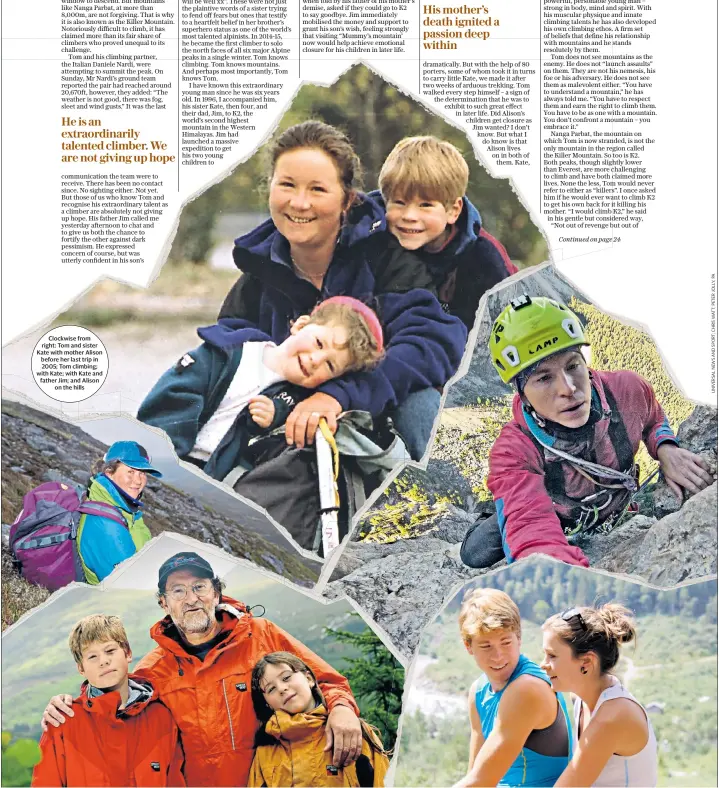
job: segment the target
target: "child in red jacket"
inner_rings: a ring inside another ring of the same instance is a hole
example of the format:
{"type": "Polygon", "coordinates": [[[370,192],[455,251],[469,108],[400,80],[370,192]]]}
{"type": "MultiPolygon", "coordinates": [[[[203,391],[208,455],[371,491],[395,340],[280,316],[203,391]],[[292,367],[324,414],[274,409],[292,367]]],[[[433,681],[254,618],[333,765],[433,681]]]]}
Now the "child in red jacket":
{"type": "Polygon", "coordinates": [[[50,727],[40,740],[42,759],[33,771],[32,786],[186,786],[182,770],[184,758],[177,727],[169,710],[157,700],[157,694],[148,680],[128,673],[132,655],[125,630],[119,617],[99,614],[85,617],[76,624],[69,637],[69,646],[81,675],[85,678],[80,694],[72,703],[74,715],[67,724],[58,728],[50,727]]]}

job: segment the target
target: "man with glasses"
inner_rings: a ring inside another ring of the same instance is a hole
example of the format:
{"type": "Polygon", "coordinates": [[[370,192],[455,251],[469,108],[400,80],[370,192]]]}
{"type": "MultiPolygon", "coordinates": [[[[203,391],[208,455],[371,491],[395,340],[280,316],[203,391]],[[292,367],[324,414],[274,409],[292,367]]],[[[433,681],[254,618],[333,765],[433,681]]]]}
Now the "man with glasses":
{"type": "MultiPolygon", "coordinates": [[[[159,569],[158,601],[166,615],[149,632],[158,645],[138,663],[135,672],[150,679],[179,727],[185,754],[185,778],[189,786],[242,786],[247,784],[258,724],[251,699],[251,672],[256,662],[267,653],[285,651],[295,654],[313,669],[328,706],[328,749],[333,748],[333,765],[342,766],[355,761],[361,751],[361,731],[357,707],[346,679],[301,643],[267,619],[253,617],[245,605],[222,594],[222,583],[206,560],[194,552],[181,552],[166,560],[159,569]]],[[[43,716],[43,727],[65,723],[64,715],[74,716],[65,701],[70,697],[61,695],[52,699],[43,716]]]]}

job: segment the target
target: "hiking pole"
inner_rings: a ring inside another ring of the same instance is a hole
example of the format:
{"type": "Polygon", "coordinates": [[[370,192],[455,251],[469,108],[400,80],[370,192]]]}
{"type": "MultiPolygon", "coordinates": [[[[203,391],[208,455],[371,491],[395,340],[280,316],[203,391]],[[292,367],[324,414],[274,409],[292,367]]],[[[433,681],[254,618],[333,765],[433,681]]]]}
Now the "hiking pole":
{"type": "Polygon", "coordinates": [[[330,552],[339,546],[338,514],[340,503],[337,481],[339,473],[339,455],[334,438],[325,419],[321,417],[315,437],[316,454],[318,471],[319,490],[323,554],[325,559],[329,556],[330,552]]]}

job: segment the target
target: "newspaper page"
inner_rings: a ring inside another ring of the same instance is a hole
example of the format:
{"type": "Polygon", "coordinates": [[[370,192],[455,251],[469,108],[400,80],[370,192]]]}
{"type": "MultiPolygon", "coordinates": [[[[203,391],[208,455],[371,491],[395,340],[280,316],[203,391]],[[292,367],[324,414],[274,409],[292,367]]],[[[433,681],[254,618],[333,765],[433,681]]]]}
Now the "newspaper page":
{"type": "Polygon", "coordinates": [[[650,1],[487,0],[484,4],[313,0],[42,0],[32,6],[8,0],[2,10],[3,767],[13,785],[124,784],[253,785],[319,784],[370,779],[388,785],[515,784],[521,767],[531,784],[617,784],[709,785],[716,776],[717,395],[716,390],[716,8],[703,8],[700,20],[650,1]],[[93,700],[118,712],[122,734],[107,724],[108,749],[136,754],[95,763],[86,753],[93,700]],[[285,718],[303,745],[289,760],[280,743],[285,718]],[[247,630],[255,646],[222,650],[247,630]],[[37,643],[43,659],[26,665],[27,643],[37,643]],[[605,752],[596,740],[603,723],[613,745],[605,752]],[[625,699],[615,721],[603,702],[625,699]],[[187,664],[172,681],[162,671],[187,664]]]}

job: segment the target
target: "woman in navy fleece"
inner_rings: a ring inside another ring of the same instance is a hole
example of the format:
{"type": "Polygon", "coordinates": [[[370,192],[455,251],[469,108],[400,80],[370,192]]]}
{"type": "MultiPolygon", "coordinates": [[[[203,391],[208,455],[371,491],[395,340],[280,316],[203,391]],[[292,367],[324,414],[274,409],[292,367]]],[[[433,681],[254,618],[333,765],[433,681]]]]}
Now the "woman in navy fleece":
{"type": "Polygon", "coordinates": [[[360,170],[358,158],[345,134],[317,120],[290,127],[277,138],[271,151],[272,169],[269,186],[270,219],[235,242],[234,262],[243,273],[226,298],[220,313],[221,323],[233,328],[257,327],[279,344],[288,336],[292,321],[332,295],[349,295],[375,308],[383,326],[387,356],[373,371],[352,373],[327,383],[295,407],[286,422],[286,440],[300,447],[312,442],[320,418],[324,416],[334,431],[338,414],[346,410],[367,410],[373,417],[390,413],[413,458],[423,456],[441,400],[438,391],[458,369],[468,332],[460,320],[444,313],[435,296],[431,275],[424,263],[402,248],[386,229],[383,210],[371,199],[355,190],[360,170]]]}

